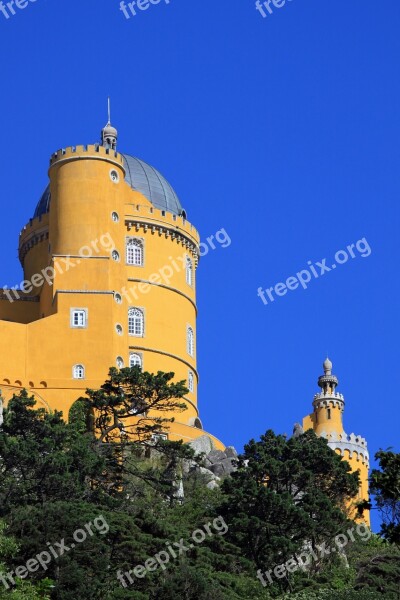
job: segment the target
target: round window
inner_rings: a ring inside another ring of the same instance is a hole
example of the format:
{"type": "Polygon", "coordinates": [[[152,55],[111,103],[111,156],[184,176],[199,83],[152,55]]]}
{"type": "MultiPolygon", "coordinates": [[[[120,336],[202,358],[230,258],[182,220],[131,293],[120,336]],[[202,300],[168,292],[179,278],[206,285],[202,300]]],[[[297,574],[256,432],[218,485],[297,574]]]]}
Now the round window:
{"type": "Polygon", "coordinates": [[[116,332],[120,335],[122,335],[123,331],[122,325],[118,324],[116,326],[116,332]]]}
{"type": "Polygon", "coordinates": [[[117,212],[112,212],[111,217],[114,222],[119,222],[119,216],[117,212]]]}
{"type": "Polygon", "coordinates": [[[114,261],[118,261],[120,260],[120,256],[118,252],[119,251],[113,250],[112,253],[112,258],[114,261]]]}
{"type": "Polygon", "coordinates": [[[122,302],[122,298],[120,294],[119,293],[115,293],[114,296],[114,300],[115,298],[116,303],[121,304],[122,302]]]}
{"type": "Polygon", "coordinates": [[[115,183],[118,183],[119,181],[119,176],[117,171],[113,169],[113,170],[110,171],[110,176],[111,180],[115,183]]]}

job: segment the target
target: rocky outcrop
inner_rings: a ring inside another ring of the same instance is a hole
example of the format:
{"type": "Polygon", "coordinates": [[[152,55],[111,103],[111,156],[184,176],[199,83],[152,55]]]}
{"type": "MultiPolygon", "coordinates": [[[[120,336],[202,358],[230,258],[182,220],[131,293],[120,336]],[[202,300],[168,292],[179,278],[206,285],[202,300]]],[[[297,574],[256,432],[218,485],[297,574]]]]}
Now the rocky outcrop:
{"type": "Polygon", "coordinates": [[[236,468],[236,462],[238,455],[234,447],[230,446],[223,451],[215,449],[212,441],[208,436],[204,435],[189,443],[195,452],[196,456],[203,455],[202,466],[199,466],[196,461],[185,461],[183,469],[185,473],[189,473],[195,471],[209,479],[206,486],[210,489],[218,488],[218,482],[223,478],[230,475],[236,468]]]}

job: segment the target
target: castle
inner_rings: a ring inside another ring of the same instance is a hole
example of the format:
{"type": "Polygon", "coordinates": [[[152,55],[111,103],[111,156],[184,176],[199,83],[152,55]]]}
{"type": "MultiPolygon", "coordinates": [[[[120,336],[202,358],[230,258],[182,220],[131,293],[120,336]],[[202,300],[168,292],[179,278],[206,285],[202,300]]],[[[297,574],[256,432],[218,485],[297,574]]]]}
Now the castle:
{"type": "MultiPolygon", "coordinates": [[[[174,372],[177,380],[186,380],[189,391],[185,398],[187,410],[177,416],[163,435],[172,440],[193,441],[205,435],[211,439],[215,448],[223,450],[225,446],[221,441],[203,430],[197,403],[198,375],[196,353],[196,273],[199,257],[199,234],[189,220],[173,188],[157,170],[143,161],[117,151],[117,131],[109,121],[101,133],[101,144],[63,148],[50,157],[49,182],[32,217],[19,234],[19,257],[25,276],[20,288],[0,289],[0,332],[4,351],[0,355],[0,388],[4,401],[25,387],[46,410],[62,410],[66,418],[72,405],[89,388],[98,389],[107,377],[109,367],[140,366],[148,372],[174,372]]],[[[349,461],[353,470],[361,470],[360,500],[368,498],[368,455],[365,439],[344,433],[342,419],[345,399],[335,391],[339,380],[331,373],[332,364],[327,360],[324,365],[325,373],[318,381],[322,391],[314,398],[314,412],[303,420],[303,429],[313,429],[319,435],[326,437],[330,446],[349,461]]]]}

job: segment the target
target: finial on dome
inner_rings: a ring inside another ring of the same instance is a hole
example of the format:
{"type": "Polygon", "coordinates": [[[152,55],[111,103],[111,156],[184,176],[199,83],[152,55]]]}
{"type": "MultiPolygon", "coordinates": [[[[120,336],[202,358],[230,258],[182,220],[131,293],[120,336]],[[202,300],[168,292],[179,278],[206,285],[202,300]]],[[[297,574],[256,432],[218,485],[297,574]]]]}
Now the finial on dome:
{"type": "Polygon", "coordinates": [[[323,364],[324,371],[326,375],[331,375],[332,373],[332,369],[333,365],[329,358],[327,357],[323,364]]]}
{"type": "Polygon", "coordinates": [[[111,125],[111,113],[110,98],[108,98],[108,121],[105,127],[102,129],[101,134],[102,145],[111,149],[116,150],[117,144],[118,133],[116,128],[111,125]]]}

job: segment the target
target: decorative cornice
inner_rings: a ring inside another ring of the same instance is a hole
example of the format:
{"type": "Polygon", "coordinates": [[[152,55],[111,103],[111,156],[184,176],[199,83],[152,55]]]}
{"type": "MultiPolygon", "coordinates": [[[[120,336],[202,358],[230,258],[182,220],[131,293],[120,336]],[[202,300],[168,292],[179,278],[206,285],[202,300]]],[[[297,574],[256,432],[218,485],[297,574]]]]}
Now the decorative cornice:
{"type": "Polygon", "coordinates": [[[182,296],[190,302],[193,306],[195,310],[197,315],[198,310],[197,309],[196,303],[187,295],[183,292],[174,287],[168,286],[164,284],[152,282],[148,280],[136,278],[128,278],[128,281],[133,282],[144,283],[169,290],[174,292],[182,296]]]}
{"type": "Polygon", "coordinates": [[[19,249],[19,259],[22,266],[23,266],[23,262],[26,255],[31,248],[36,245],[49,238],[49,234],[48,229],[39,232],[35,232],[27,241],[22,244],[19,249]]]}
{"type": "Polygon", "coordinates": [[[195,374],[197,379],[197,384],[199,380],[199,375],[197,370],[194,366],[184,359],[176,355],[163,351],[153,348],[138,346],[129,345],[129,350],[135,350],[146,351],[160,354],[177,360],[183,363],[195,374]]]}
{"type": "MultiPolygon", "coordinates": [[[[20,290],[16,290],[10,289],[6,291],[13,293],[13,291],[17,292],[20,297],[18,298],[13,298],[11,303],[24,301],[27,302],[32,302],[36,303],[40,302],[40,297],[38,296],[21,296],[21,294],[24,293],[20,290]]],[[[2,300],[6,300],[10,303],[10,300],[8,296],[4,294],[2,290],[0,290],[0,301],[2,300]]]]}
{"type": "Polygon", "coordinates": [[[135,228],[137,234],[142,228],[144,232],[150,231],[153,235],[157,233],[160,237],[163,235],[168,239],[175,240],[187,249],[191,251],[194,257],[196,268],[199,261],[199,250],[197,245],[186,235],[168,224],[164,225],[157,223],[147,222],[147,221],[132,217],[133,218],[126,217],[125,223],[129,232],[131,228],[135,228]]]}

